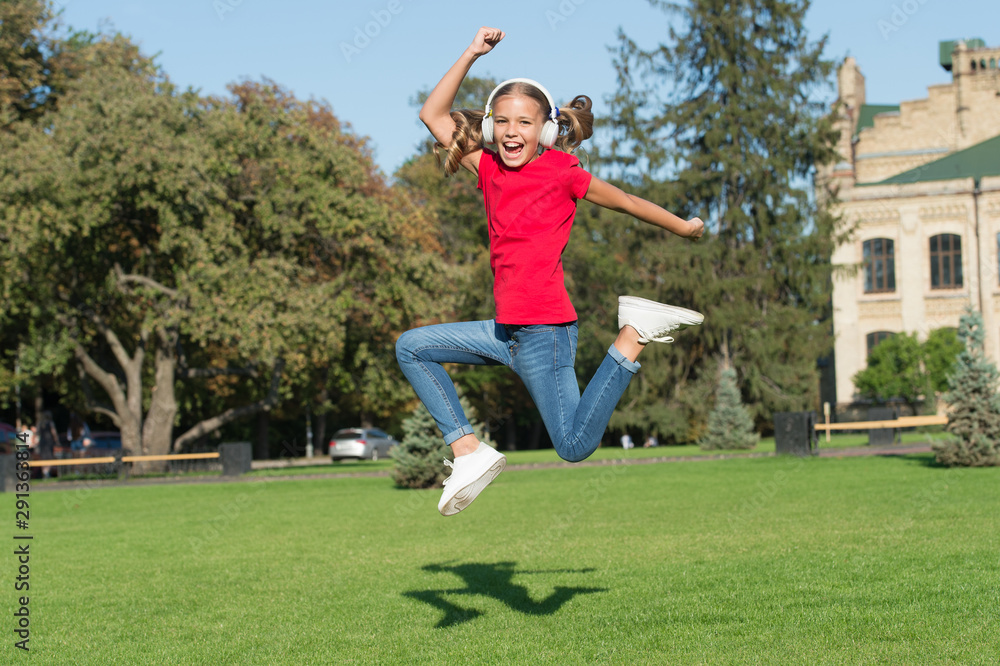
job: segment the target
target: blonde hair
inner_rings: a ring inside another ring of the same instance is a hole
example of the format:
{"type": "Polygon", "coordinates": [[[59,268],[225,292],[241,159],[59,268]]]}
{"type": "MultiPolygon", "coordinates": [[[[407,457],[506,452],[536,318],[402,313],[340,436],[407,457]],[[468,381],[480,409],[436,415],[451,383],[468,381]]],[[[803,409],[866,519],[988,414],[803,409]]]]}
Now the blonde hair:
{"type": "MultiPolygon", "coordinates": [[[[453,174],[460,169],[462,157],[484,147],[481,127],[485,112],[481,110],[462,109],[450,113],[456,127],[449,144],[435,143],[434,147],[439,163],[443,161],[446,174],[453,174]]],[[[594,119],[591,99],[585,95],[578,95],[566,107],[559,107],[559,114],[557,118],[559,133],[553,147],[568,153],[574,152],[582,142],[592,136],[594,119]]],[[[534,86],[523,82],[516,82],[505,85],[494,94],[494,103],[503,96],[520,94],[530,97],[539,103],[544,117],[548,118],[550,110],[548,101],[542,92],[534,86]]]]}

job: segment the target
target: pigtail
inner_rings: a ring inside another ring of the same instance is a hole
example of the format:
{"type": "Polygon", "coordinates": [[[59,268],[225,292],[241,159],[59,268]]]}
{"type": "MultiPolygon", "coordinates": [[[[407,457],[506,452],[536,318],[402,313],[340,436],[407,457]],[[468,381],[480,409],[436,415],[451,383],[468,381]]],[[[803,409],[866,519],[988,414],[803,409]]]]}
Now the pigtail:
{"type": "Polygon", "coordinates": [[[462,109],[449,113],[457,126],[453,133],[450,144],[446,146],[440,142],[434,143],[434,151],[440,165],[443,160],[446,174],[451,175],[457,172],[461,166],[461,161],[464,156],[481,148],[483,144],[482,131],[482,121],[485,114],[483,110],[474,110],[462,109]]]}
{"type": "Polygon", "coordinates": [[[565,152],[572,153],[579,147],[582,142],[593,135],[593,127],[594,117],[591,111],[592,105],[591,99],[585,95],[577,95],[567,107],[560,107],[558,120],[559,128],[559,134],[554,147],[565,152]]]}

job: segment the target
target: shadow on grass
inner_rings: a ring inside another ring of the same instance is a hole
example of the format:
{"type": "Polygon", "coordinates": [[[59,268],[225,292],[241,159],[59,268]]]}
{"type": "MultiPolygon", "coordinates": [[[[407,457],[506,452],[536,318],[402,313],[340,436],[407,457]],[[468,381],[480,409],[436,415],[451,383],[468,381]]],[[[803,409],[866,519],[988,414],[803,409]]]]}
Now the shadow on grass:
{"type": "Polygon", "coordinates": [[[590,573],[593,569],[529,571],[518,571],[514,562],[474,563],[449,566],[438,564],[425,565],[422,570],[434,573],[450,572],[458,576],[465,584],[465,588],[408,591],[403,596],[419,600],[445,612],[443,616],[434,627],[444,628],[471,620],[483,614],[480,610],[463,608],[444,598],[449,595],[466,595],[491,597],[503,603],[513,610],[528,615],[552,615],[565,603],[577,595],[607,591],[603,588],[555,586],[553,592],[547,597],[539,601],[532,599],[526,587],[512,582],[513,575],[549,573],[590,573]]]}
{"type": "Polygon", "coordinates": [[[914,454],[906,454],[891,456],[880,456],[886,458],[894,458],[911,465],[917,465],[934,469],[951,469],[938,461],[934,453],[916,453],[914,454]]]}

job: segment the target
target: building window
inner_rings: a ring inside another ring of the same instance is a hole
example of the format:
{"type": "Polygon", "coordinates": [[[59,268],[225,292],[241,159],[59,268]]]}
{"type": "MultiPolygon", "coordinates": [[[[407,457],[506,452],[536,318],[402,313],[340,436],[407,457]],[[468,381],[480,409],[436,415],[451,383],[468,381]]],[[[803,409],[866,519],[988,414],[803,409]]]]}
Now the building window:
{"type": "Polygon", "coordinates": [[[963,286],[962,273],[961,239],[958,235],[951,234],[942,234],[930,238],[931,289],[946,289],[959,288],[963,286]]]}
{"type": "Polygon", "coordinates": [[[889,331],[878,331],[867,334],[866,339],[867,355],[870,355],[873,349],[882,341],[894,335],[894,333],[889,331]]]}
{"type": "Polygon", "coordinates": [[[863,242],[864,286],[864,293],[895,292],[894,257],[894,241],[890,239],[879,238],[863,242]]]}

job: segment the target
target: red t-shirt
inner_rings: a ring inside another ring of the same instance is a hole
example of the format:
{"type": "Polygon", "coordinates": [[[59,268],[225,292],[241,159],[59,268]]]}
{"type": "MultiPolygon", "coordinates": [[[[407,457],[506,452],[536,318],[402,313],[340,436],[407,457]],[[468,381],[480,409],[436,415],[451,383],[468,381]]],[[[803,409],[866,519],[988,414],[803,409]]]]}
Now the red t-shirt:
{"type": "Polygon", "coordinates": [[[561,255],[568,242],[576,210],[576,201],[586,196],[592,176],[580,166],[577,157],[551,148],[534,160],[518,168],[508,168],[494,151],[483,150],[478,167],[478,187],[483,193],[489,229],[491,268],[493,272],[497,322],[503,324],[550,324],[574,321],[578,318],[566,290],[561,255]]]}

